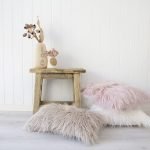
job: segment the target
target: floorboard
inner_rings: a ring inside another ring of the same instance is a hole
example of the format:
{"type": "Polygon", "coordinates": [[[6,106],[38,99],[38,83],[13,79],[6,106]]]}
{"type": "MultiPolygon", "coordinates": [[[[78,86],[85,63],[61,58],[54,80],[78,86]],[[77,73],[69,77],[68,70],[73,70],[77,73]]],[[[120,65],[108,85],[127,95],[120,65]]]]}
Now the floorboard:
{"type": "Polygon", "coordinates": [[[23,130],[23,126],[26,121],[32,114],[29,112],[0,112],[0,150],[150,150],[150,129],[140,128],[135,127],[133,128],[128,128],[124,127],[120,128],[114,128],[110,127],[104,128],[101,132],[99,137],[99,141],[97,144],[90,146],[77,141],[71,140],[58,135],[46,134],[33,133],[29,133],[23,130]]]}

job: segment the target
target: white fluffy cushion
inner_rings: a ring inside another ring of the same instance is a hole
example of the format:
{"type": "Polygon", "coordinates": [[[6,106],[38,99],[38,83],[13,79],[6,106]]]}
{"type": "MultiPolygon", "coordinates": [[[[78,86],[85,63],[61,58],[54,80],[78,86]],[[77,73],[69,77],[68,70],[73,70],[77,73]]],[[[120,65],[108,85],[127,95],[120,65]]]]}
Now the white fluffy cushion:
{"type": "Polygon", "coordinates": [[[100,114],[82,109],[77,108],[73,106],[64,105],[58,104],[51,104],[41,107],[40,109],[37,113],[33,115],[25,125],[25,129],[28,131],[33,132],[49,132],[54,133],[73,138],[83,141],[84,143],[91,144],[95,143],[98,137],[98,135],[99,131],[103,124],[103,120],[100,114]]]}
{"type": "Polygon", "coordinates": [[[94,105],[89,109],[92,109],[90,110],[101,114],[105,120],[105,124],[107,125],[120,126],[132,126],[136,125],[137,126],[141,126],[149,128],[150,126],[150,115],[149,117],[146,113],[139,109],[127,110],[123,111],[123,110],[118,111],[109,109],[106,109],[102,107],[95,105],[94,105]]]}

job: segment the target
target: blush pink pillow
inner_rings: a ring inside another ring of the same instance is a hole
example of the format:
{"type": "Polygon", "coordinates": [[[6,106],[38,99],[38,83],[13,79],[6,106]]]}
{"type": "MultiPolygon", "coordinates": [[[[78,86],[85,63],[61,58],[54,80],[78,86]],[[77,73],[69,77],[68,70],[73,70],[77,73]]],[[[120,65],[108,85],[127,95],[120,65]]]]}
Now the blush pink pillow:
{"type": "Polygon", "coordinates": [[[150,96],[147,94],[133,87],[128,86],[123,84],[119,84],[114,82],[103,82],[105,83],[94,84],[90,85],[83,89],[82,93],[83,95],[84,96],[93,100],[93,103],[95,103],[105,108],[113,109],[118,110],[126,110],[126,109],[138,107],[140,105],[145,103],[150,102],[150,96]]]}

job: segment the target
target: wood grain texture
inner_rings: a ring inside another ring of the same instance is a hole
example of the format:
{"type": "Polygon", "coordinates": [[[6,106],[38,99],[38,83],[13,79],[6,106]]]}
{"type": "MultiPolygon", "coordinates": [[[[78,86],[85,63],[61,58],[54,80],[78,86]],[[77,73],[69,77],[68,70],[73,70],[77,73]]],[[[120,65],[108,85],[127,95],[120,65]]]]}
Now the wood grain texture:
{"type": "Polygon", "coordinates": [[[64,101],[51,100],[43,100],[39,103],[42,105],[53,103],[66,104],[72,105],[74,102],[75,101],[68,101],[62,100],[64,101]]]}
{"type": "Polygon", "coordinates": [[[47,79],[56,79],[54,78],[59,79],[72,79],[73,78],[73,74],[64,73],[66,74],[63,73],[59,74],[58,73],[54,73],[50,75],[49,75],[45,73],[43,75],[42,73],[42,78],[47,79]]]}
{"type": "MultiPolygon", "coordinates": [[[[41,103],[42,97],[43,78],[44,79],[62,79],[69,79],[71,78],[73,82],[73,90],[74,100],[70,103],[77,105],[75,106],[80,107],[81,103],[80,88],[80,74],[86,71],[84,70],[86,69],[58,69],[60,68],[54,69],[48,69],[50,68],[44,69],[39,69],[35,68],[37,69],[30,69],[31,74],[32,73],[35,73],[36,77],[35,82],[34,102],[33,107],[33,113],[37,112],[37,111],[41,104],[47,103],[49,101],[42,101],[41,103]]],[[[56,104],[57,103],[61,102],[62,103],[66,103],[66,101],[62,101],[64,100],[60,101],[56,101],[56,104]]],[[[51,101],[50,99],[50,102],[55,102],[55,101],[51,101]]]]}
{"type": "Polygon", "coordinates": [[[42,80],[41,74],[36,74],[35,81],[35,85],[34,100],[33,109],[33,113],[37,112],[40,106],[41,97],[42,93],[42,88],[43,78],[42,80]]]}
{"type": "Polygon", "coordinates": [[[75,73],[74,76],[73,80],[74,92],[73,90],[74,94],[74,101],[76,106],[79,107],[81,106],[81,102],[80,89],[80,74],[79,73],[75,73]]]}
{"type": "Polygon", "coordinates": [[[79,68],[72,68],[68,69],[54,68],[41,69],[37,68],[30,69],[30,72],[33,73],[62,73],[60,74],[67,73],[84,73],[87,71],[85,69],[79,68]]]}

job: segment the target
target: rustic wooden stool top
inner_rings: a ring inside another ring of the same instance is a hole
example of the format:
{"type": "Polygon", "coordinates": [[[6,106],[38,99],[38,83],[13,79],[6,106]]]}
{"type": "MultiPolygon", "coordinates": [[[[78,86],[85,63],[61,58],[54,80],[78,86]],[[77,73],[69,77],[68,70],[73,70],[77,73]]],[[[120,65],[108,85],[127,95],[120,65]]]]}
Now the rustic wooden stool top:
{"type": "Polygon", "coordinates": [[[39,110],[40,105],[51,102],[59,103],[64,102],[69,103],[73,103],[78,107],[80,107],[81,102],[80,93],[80,75],[81,73],[85,73],[86,71],[85,69],[79,68],[68,69],[50,68],[44,69],[32,68],[34,69],[30,69],[31,74],[32,73],[35,73],[36,77],[35,78],[35,85],[34,100],[33,109],[33,113],[37,112],[38,108],[39,110]],[[42,92],[43,79],[53,79],[51,78],[60,79],[72,79],[73,83],[73,94],[74,100],[72,101],[45,101],[41,100],[42,92]]]}

